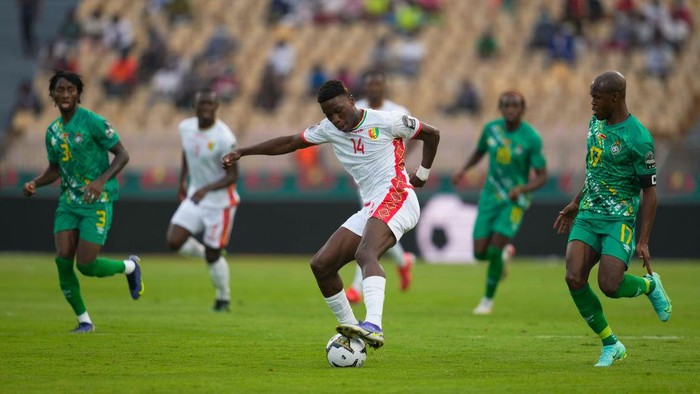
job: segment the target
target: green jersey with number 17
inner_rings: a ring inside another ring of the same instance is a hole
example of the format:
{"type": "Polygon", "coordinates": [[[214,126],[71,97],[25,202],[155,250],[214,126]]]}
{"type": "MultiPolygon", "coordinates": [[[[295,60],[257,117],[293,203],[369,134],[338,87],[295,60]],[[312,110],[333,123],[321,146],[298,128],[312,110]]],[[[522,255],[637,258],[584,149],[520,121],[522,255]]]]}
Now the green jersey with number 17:
{"type": "Polygon", "coordinates": [[[587,143],[586,178],[579,207],[579,216],[585,218],[606,219],[628,218],[634,220],[637,214],[641,188],[656,185],[656,167],[653,138],[648,131],[635,116],[630,115],[624,122],[609,126],[605,120],[600,121],[593,117],[590,122],[587,143]]]}
{"type": "MultiPolygon", "coordinates": [[[[64,123],[62,116],[55,120],[47,129],[45,140],[46,149],[49,163],[60,167],[61,191],[60,201],[66,203],[75,205],[86,204],[83,200],[84,188],[91,182],[103,174],[110,164],[108,151],[119,141],[119,137],[110,124],[102,117],[79,106],[75,113],[68,123],[64,123]]],[[[118,183],[116,178],[112,178],[105,183],[99,202],[108,202],[116,200],[118,196],[118,183]]]]}

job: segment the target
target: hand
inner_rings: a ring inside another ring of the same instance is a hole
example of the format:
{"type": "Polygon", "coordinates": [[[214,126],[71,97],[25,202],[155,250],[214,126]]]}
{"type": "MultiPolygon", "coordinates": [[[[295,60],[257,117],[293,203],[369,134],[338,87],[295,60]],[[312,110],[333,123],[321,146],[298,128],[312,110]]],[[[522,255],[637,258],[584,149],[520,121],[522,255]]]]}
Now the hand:
{"type": "Polygon", "coordinates": [[[522,186],[516,186],[509,190],[509,196],[510,200],[514,202],[517,201],[517,200],[522,193],[523,195],[523,190],[522,186]]]}
{"type": "Polygon", "coordinates": [[[83,200],[87,203],[93,203],[99,201],[104,185],[104,181],[98,179],[91,182],[83,188],[84,193],[83,194],[83,200]]]}
{"type": "Polygon", "coordinates": [[[653,271],[650,264],[650,254],[648,244],[645,242],[638,242],[636,246],[636,253],[639,258],[643,260],[643,265],[646,269],[649,275],[653,275],[653,271]]]}
{"type": "Polygon", "coordinates": [[[198,190],[191,196],[190,200],[196,204],[197,204],[203,199],[208,192],[209,191],[204,188],[198,190]]]}
{"type": "Polygon", "coordinates": [[[240,150],[236,149],[225,155],[222,161],[222,167],[225,169],[231,166],[234,162],[238,161],[241,157],[240,150]]]}
{"type": "Polygon", "coordinates": [[[26,182],[23,187],[23,194],[25,197],[29,197],[33,196],[36,192],[36,182],[34,181],[29,181],[31,182],[26,182]]]}
{"type": "Polygon", "coordinates": [[[451,181],[453,185],[457,186],[461,184],[466,171],[462,170],[457,172],[452,176],[451,181]]]}
{"type": "Polygon", "coordinates": [[[578,204],[574,202],[571,202],[560,211],[554,223],[553,228],[558,234],[562,234],[566,233],[570,231],[574,220],[578,212],[578,204]]]}
{"type": "Polygon", "coordinates": [[[415,187],[421,187],[425,185],[426,181],[424,181],[420,179],[416,176],[415,172],[414,172],[409,175],[409,182],[415,187]]]}

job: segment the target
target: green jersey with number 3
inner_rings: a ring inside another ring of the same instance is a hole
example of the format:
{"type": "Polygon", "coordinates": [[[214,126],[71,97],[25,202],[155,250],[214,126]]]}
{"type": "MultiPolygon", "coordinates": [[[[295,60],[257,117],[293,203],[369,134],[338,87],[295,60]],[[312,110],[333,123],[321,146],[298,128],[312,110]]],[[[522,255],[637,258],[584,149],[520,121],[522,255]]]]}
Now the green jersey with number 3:
{"type": "Polygon", "coordinates": [[[579,207],[579,216],[585,218],[628,218],[634,221],[638,210],[641,188],[656,185],[656,167],[653,138],[648,131],[635,116],[630,115],[624,122],[609,126],[605,120],[600,121],[593,117],[590,122],[587,143],[586,178],[579,207]]]}
{"type": "MultiPolygon", "coordinates": [[[[496,205],[509,201],[508,193],[513,187],[526,184],[529,178],[531,168],[539,169],[544,168],[546,164],[542,151],[542,141],[538,133],[529,123],[522,121],[516,130],[510,131],[506,130],[506,123],[503,117],[490,122],[485,125],[477,146],[477,152],[489,154],[489,167],[487,179],[479,198],[479,205],[496,205]]],[[[529,194],[522,194],[516,204],[522,208],[528,208],[531,201],[529,194]]]]}
{"type": "MultiPolygon", "coordinates": [[[[55,120],[47,129],[45,141],[49,164],[58,165],[60,169],[61,185],[61,194],[60,201],[69,204],[86,204],[83,200],[84,188],[92,181],[98,178],[108,168],[110,164],[108,151],[119,141],[119,137],[110,124],[102,117],[80,106],[68,123],[64,124],[62,116],[55,120]]],[[[118,199],[118,183],[115,177],[105,183],[99,202],[110,202],[118,199]]]]}

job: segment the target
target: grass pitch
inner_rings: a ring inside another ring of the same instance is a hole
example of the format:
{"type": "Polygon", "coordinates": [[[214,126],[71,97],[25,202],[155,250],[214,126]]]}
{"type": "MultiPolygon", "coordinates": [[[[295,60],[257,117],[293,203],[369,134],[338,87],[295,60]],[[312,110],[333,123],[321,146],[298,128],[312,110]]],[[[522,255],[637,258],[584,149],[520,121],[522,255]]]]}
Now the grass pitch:
{"type": "MultiPolygon", "coordinates": [[[[388,280],[384,316],[386,347],[370,351],[364,367],[355,369],[333,369],[326,363],[324,345],[334,333],[335,319],[320,295],[305,258],[230,256],[232,280],[232,312],[221,315],[210,311],[214,295],[204,263],[172,255],[142,256],[146,292],[140,301],[130,300],[125,279],[121,276],[99,279],[80,276],[83,295],[97,330],[90,335],[68,335],[76,323],[69,305],[62,299],[52,255],[0,254],[0,392],[271,392],[380,392],[384,393],[425,392],[637,392],[700,391],[696,375],[700,368],[700,294],[695,278],[700,277],[700,262],[653,261],[673,301],[674,311],[669,323],[660,323],[646,298],[613,300],[601,297],[609,323],[628,349],[628,357],[607,369],[592,368],[600,352],[600,342],[579,316],[563,281],[564,267],[561,260],[516,260],[511,264],[510,275],[499,289],[493,316],[472,316],[471,311],[482,295],[486,266],[416,265],[414,272],[414,284],[410,292],[400,293],[394,266],[385,262],[388,280]]],[[[635,259],[630,273],[643,274],[642,266],[635,259]]],[[[347,283],[352,276],[350,265],[342,271],[347,283]]],[[[357,318],[364,318],[364,306],[355,307],[357,318]]]]}

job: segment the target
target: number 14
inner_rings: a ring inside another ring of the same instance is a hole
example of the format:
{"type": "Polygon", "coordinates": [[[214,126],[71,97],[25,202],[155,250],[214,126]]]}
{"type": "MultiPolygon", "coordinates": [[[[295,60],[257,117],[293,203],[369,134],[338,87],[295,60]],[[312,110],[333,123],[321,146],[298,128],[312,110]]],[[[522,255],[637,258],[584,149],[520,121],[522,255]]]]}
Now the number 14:
{"type": "Polygon", "coordinates": [[[358,154],[358,152],[360,152],[364,155],[365,151],[364,145],[362,141],[362,138],[358,138],[357,141],[353,138],[351,138],[351,139],[353,143],[354,154],[358,154]]]}

